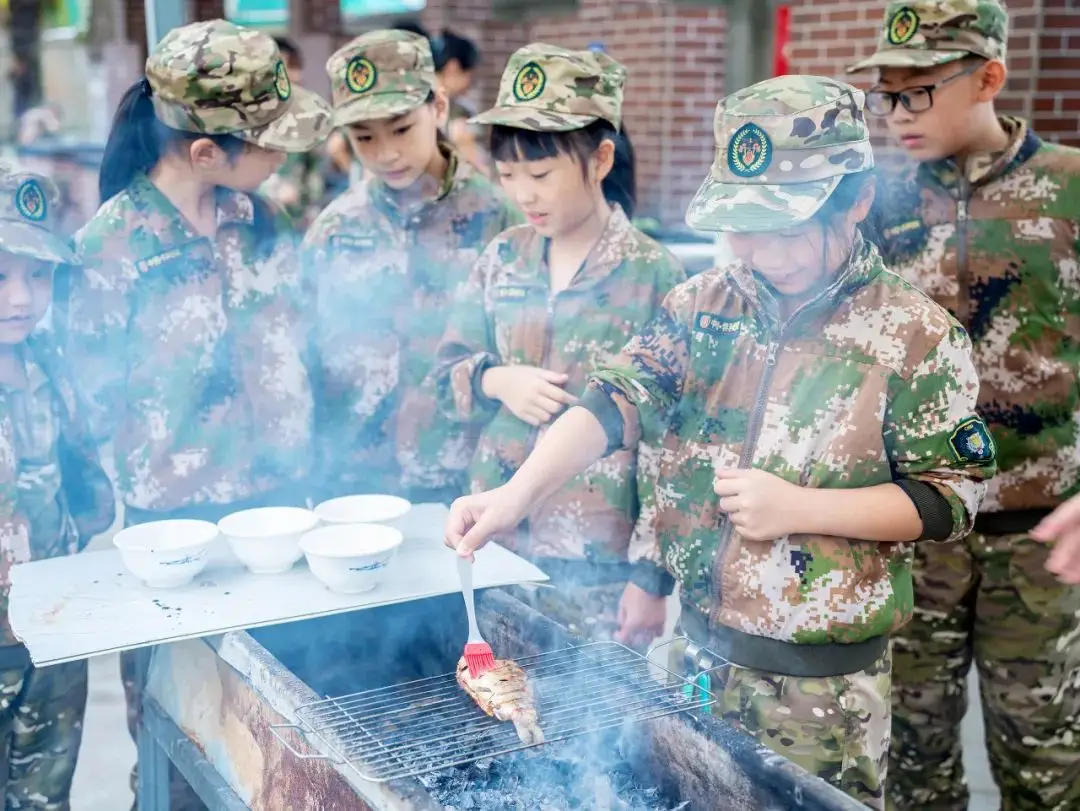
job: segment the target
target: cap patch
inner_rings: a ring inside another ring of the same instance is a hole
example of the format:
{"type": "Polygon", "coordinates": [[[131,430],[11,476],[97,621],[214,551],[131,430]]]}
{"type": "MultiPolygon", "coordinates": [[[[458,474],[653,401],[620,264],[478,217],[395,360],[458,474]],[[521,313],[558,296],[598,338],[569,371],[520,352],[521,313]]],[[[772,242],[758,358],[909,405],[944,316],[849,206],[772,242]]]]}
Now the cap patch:
{"type": "Polygon", "coordinates": [[[903,7],[896,12],[888,22],[887,33],[888,41],[893,45],[899,46],[907,43],[914,37],[918,30],[920,23],[920,18],[914,10],[908,7],[903,7]]]}
{"type": "Polygon", "coordinates": [[[16,209],[23,218],[35,223],[44,221],[47,214],[47,203],[44,191],[36,180],[27,180],[20,185],[15,193],[14,200],[16,209]]]}
{"type": "Polygon", "coordinates": [[[766,171],[772,159],[772,144],[767,134],[757,124],[749,123],[740,128],[729,141],[727,152],[727,164],[732,173],[739,177],[748,178],[760,175],[766,171]]]}
{"type": "Polygon", "coordinates": [[[377,78],[377,70],[373,63],[365,57],[357,56],[350,61],[346,69],[346,84],[351,91],[357,94],[362,94],[371,90],[375,85],[377,78]]]}
{"type": "Polygon", "coordinates": [[[977,417],[972,417],[960,423],[951,435],[949,441],[950,447],[959,462],[973,463],[988,462],[994,460],[996,456],[996,446],[982,419],[977,417]]]}
{"type": "Polygon", "coordinates": [[[291,95],[291,82],[287,70],[283,61],[279,61],[276,66],[275,71],[275,90],[280,100],[285,101],[289,99],[291,95]]]}
{"type": "Polygon", "coordinates": [[[535,62],[529,62],[520,69],[514,81],[513,88],[513,95],[519,102],[530,102],[540,96],[546,85],[546,75],[542,68],[535,62]]]}

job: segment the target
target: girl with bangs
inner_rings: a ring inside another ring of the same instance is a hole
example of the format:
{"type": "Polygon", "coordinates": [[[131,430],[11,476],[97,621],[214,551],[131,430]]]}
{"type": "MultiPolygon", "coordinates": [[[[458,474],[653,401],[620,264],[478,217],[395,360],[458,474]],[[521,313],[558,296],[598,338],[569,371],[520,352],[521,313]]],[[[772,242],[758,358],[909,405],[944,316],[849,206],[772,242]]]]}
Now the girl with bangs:
{"type": "MultiPolygon", "coordinates": [[[[575,401],[589,374],[617,352],[629,337],[653,316],[667,292],[685,278],[682,268],[671,254],[630,224],[635,200],[632,152],[620,129],[625,68],[605,54],[533,44],[513,54],[503,75],[497,106],[472,121],[492,125],[491,150],[502,187],[525,215],[527,223],[504,232],[488,246],[458,297],[449,327],[439,349],[435,378],[442,404],[456,420],[483,429],[469,475],[473,493],[503,485],[514,474],[553,419],[575,401]]],[[[629,562],[636,522],[651,499],[647,444],[640,460],[635,452],[618,453],[588,470],[560,490],[533,504],[525,524],[498,540],[538,564],[551,578],[551,586],[518,593],[541,611],[576,632],[597,639],[618,638],[633,644],[646,639],[643,630],[630,639],[617,632],[628,613],[636,630],[664,625],[664,601],[657,567],[643,560],[641,567],[629,562]]],[[[641,520],[642,549],[656,546],[644,541],[649,521],[641,520]]]]}

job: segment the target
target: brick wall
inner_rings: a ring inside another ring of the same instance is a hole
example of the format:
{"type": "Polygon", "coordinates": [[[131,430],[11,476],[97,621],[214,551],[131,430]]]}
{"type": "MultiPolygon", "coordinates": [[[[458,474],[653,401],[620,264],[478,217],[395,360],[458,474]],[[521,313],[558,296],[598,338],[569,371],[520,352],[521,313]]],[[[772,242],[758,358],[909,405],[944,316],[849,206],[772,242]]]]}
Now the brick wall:
{"type": "Polygon", "coordinates": [[[1043,0],[1042,26],[1035,40],[1038,47],[1038,71],[1033,102],[1035,127],[1048,138],[1080,146],[1080,40],[1080,3],[1075,0],[1043,0]]]}

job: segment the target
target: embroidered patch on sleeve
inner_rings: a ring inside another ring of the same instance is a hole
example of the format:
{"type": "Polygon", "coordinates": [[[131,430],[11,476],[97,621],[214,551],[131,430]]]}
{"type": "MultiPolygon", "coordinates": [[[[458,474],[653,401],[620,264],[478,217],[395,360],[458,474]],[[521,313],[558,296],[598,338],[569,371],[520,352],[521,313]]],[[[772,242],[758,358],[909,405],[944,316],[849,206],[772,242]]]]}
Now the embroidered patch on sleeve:
{"type": "Polygon", "coordinates": [[[960,423],[950,436],[949,445],[957,461],[965,463],[983,463],[993,461],[996,457],[996,447],[991,435],[982,419],[978,417],[972,417],[960,423]]]}

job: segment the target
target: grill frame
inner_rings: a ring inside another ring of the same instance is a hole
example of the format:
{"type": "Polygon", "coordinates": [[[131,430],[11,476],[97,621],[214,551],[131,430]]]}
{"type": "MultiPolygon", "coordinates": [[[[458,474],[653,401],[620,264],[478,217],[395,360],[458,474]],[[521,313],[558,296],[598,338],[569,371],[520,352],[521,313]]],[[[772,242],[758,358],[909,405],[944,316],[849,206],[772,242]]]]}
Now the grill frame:
{"type": "MultiPolygon", "coordinates": [[[[305,759],[326,759],[347,766],[363,780],[373,783],[388,783],[545,745],[521,743],[512,724],[487,716],[457,682],[455,672],[441,675],[327,698],[296,707],[294,724],[276,725],[280,728],[291,728],[322,744],[323,755],[292,754],[305,759]]],[[[529,678],[536,696],[540,726],[548,744],[622,726],[679,714],[705,711],[718,700],[715,695],[617,642],[592,642],[516,659],[529,678]]]]}

